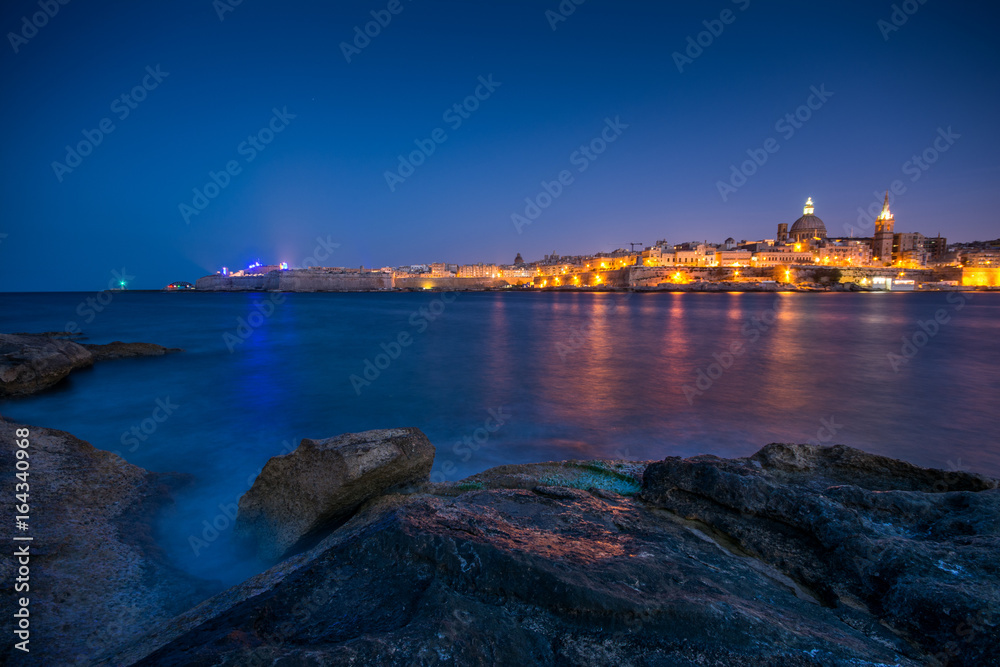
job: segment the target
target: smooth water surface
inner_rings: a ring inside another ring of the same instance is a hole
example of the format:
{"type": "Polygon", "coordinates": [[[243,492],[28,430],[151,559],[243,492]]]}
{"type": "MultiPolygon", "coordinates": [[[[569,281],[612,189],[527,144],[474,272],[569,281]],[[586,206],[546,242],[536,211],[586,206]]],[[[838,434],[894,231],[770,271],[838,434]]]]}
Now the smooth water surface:
{"type": "Polygon", "coordinates": [[[231,584],[262,568],[237,555],[230,545],[228,513],[268,458],[293,448],[302,437],[319,438],[374,428],[416,426],[438,447],[433,478],[455,480],[499,464],[599,457],[658,459],[670,455],[746,456],[769,442],[844,443],[928,466],[1000,475],[1000,294],[724,294],[465,293],[285,294],[259,294],[123,292],[99,312],[84,301],[93,294],[0,294],[1,331],[58,331],[75,321],[92,342],[147,341],[186,350],[168,357],[110,361],[75,374],[56,389],[35,397],[0,402],[0,410],[8,419],[65,430],[149,470],[191,473],[197,481],[179,494],[159,529],[163,545],[183,569],[231,584]],[[161,424],[152,419],[158,402],[176,406],[161,424]]]}

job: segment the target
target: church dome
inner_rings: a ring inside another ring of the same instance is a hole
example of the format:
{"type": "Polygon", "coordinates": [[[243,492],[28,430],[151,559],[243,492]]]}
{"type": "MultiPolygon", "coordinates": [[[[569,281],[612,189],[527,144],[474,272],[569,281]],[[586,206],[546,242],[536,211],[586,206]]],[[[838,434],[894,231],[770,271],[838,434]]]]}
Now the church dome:
{"type": "Polygon", "coordinates": [[[789,230],[790,237],[797,241],[802,241],[814,238],[826,239],[827,235],[827,231],[824,223],[818,216],[814,215],[814,207],[810,196],[804,208],[803,216],[798,219],[794,222],[789,230]]]}

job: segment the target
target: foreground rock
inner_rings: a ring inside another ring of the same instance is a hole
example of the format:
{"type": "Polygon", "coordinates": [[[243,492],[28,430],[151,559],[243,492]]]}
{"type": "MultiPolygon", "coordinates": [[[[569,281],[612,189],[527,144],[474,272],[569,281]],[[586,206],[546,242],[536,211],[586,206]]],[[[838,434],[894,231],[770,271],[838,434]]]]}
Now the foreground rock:
{"type": "Polygon", "coordinates": [[[29,395],[49,388],[61,381],[74,370],[91,366],[95,361],[142,356],[158,356],[180,350],[147,343],[129,343],[115,342],[105,345],[76,343],[63,337],[71,335],[58,332],[49,332],[42,334],[0,334],[0,398],[29,395]]]}
{"type": "Polygon", "coordinates": [[[375,430],[320,440],[304,439],[296,450],[286,455],[272,458],[265,466],[251,488],[240,500],[235,530],[238,536],[254,543],[261,558],[271,561],[307,545],[318,532],[344,521],[361,505],[393,488],[427,481],[433,462],[435,449],[423,433],[413,427],[387,430],[375,430]]]}
{"type": "Polygon", "coordinates": [[[676,458],[650,465],[644,476],[642,496],[646,501],[704,525],[739,546],[741,550],[788,575],[830,608],[853,607],[887,625],[942,664],[980,665],[1000,663],[1000,495],[996,481],[972,474],[929,470],[846,447],[773,444],[747,459],[729,461],[707,456],[684,460],[676,458]]]}
{"type": "Polygon", "coordinates": [[[427,484],[416,493],[386,495],[368,504],[315,547],[171,620],[102,664],[157,665],[337,664],[424,665],[450,664],[681,665],[980,665],[998,663],[998,492],[996,482],[978,476],[927,470],[846,448],[771,445],[749,459],[669,459],[648,466],[632,462],[573,462],[500,467],[455,484],[427,484]]]}
{"type": "Polygon", "coordinates": [[[0,520],[10,533],[32,536],[32,542],[7,542],[8,553],[26,544],[30,545],[26,579],[14,570],[25,564],[10,556],[0,559],[3,618],[13,619],[15,599],[26,596],[30,601],[30,653],[15,649],[10,622],[0,655],[0,664],[39,665],[89,664],[100,653],[111,650],[160,624],[205,597],[209,590],[165,563],[152,541],[152,516],[168,499],[167,490],[178,481],[176,477],[148,473],[111,453],[99,450],[64,432],[0,421],[0,468],[8,481],[9,502],[0,504],[0,520]],[[28,428],[29,531],[15,531],[14,496],[15,445],[17,429],[28,428]],[[30,588],[15,592],[15,577],[21,577],[30,588]]]}
{"type": "Polygon", "coordinates": [[[92,353],[77,343],[44,335],[0,334],[0,397],[28,395],[48,388],[58,383],[74,370],[92,365],[94,361],[92,353]]]}

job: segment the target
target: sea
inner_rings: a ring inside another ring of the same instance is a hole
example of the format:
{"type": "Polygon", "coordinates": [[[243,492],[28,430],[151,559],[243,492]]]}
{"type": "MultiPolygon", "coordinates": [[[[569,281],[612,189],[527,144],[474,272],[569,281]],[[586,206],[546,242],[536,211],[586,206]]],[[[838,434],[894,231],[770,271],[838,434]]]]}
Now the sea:
{"type": "Polygon", "coordinates": [[[193,480],[178,492],[156,527],[158,543],[179,568],[225,587],[266,567],[235,548],[231,539],[234,506],[269,458],[293,450],[301,440],[381,428],[418,427],[437,447],[432,479],[450,482],[501,464],[600,458],[651,460],[690,455],[747,456],[770,442],[844,444],[934,468],[1000,476],[1000,293],[619,293],[515,292],[259,293],[137,292],[0,294],[2,332],[84,331],[84,342],[143,341],[184,350],[164,357],[106,361],[74,374],[52,390],[35,396],[0,401],[0,415],[18,422],[64,430],[150,471],[187,473],[193,480]]]}

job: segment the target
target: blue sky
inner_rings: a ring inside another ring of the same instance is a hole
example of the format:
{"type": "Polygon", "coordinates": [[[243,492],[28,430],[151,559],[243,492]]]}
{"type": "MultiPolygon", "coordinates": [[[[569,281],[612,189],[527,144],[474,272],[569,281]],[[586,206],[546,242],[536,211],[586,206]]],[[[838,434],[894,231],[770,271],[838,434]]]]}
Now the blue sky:
{"type": "Polygon", "coordinates": [[[766,3],[754,0],[678,3],[586,1],[555,20],[560,2],[437,2],[426,0],[324,2],[245,0],[236,6],[208,0],[94,3],[15,0],[1,10],[3,177],[0,183],[0,290],[101,290],[116,270],[127,269],[134,288],[154,288],[255,261],[300,263],[322,245],[337,244],[326,264],[378,266],[423,262],[511,262],[518,251],[530,261],[550,252],[573,254],[625,247],[634,242],[773,238],[776,223],[795,221],[809,195],[832,234],[843,232],[896,179],[907,189],[893,203],[897,229],[964,240],[998,237],[998,44],[992,32],[999,10],[976,3],[910,2],[893,17],[893,2],[766,3]],[[510,216],[520,214],[566,170],[572,178],[533,221],[517,229],[510,216]],[[731,173],[756,154],[745,184],[731,173]],[[359,27],[377,33],[345,52],[359,27]],[[213,175],[221,185],[211,199],[198,200],[213,175]],[[609,121],[620,129],[611,142],[600,139],[609,121]],[[399,165],[424,146],[412,171],[399,165]],[[66,155],[83,141],[84,157],[66,155]],[[207,203],[195,216],[182,209],[207,203]],[[604,150],[581,158],[587,145],[604,150]]]}

